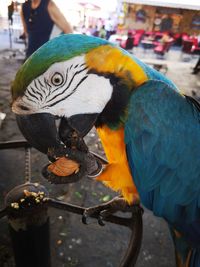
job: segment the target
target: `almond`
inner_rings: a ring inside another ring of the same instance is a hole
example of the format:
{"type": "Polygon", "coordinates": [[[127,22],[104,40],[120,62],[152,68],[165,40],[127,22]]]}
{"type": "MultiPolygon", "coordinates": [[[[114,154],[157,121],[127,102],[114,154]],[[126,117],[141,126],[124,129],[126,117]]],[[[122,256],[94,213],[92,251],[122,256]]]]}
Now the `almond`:
{"type": "Polygon", "coordinates": [[[79,167],[80,165],[76,162],[72,160],[65,157],[61,157],[53,163],[48,166],[48,170],[58,176],[68,176],[79,171],[79,167]]]}

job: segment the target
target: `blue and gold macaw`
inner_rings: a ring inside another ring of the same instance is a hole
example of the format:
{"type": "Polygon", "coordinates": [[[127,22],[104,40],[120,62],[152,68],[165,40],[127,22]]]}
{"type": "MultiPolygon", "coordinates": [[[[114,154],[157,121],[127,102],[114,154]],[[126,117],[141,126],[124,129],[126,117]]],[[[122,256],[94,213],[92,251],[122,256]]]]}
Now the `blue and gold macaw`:
{"type": "Polygon", "coordinates": [[[95,125],[103,145],[109,164],[96,180],[102,181],[114,190],[120,192],[129,204],[135,203],[140,199],[141,203],[156,215],[164,218],[169,225],[175,246],[177,266],[182,267],[200,267],[200,106],[195,100],[182,94],[172,82],[160,73],[141,62],[127,52],[103,39],[81,35],[63,35],[48,42],[32,55],[19,70],[12,87],[13,102],[12,107],[13,112],[17,114],[17,119],[24,135],[33,146],[46,153],[50,146],[61,146],[55,123],[56,118],[65,118],[69,125],[83,136],[95,125]]]}

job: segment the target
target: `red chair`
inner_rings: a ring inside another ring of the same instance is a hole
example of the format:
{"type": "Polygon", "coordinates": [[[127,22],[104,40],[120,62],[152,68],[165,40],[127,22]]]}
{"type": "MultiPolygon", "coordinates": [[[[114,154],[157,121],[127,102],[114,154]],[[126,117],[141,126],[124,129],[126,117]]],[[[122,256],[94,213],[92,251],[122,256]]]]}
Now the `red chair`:
{"type": "Polygon", "coordinates": [[[194,45],[192,48],[192,53],[196,55],[200,55],[200,46],[195,47],[194,45]]]}
{"type": "Polygon", "coordinates": [[[199,43],[197,38],[193,38],[193,45],[191,50],[192,54],[195,54],[200,55],[200,43],[199,43]]]}
{"type": "Polygon", "coordinates": [[[188,39],[183,39],[182,44],[182,53],[191,54],[192,54],[193,41],[188,39]]]}
{"type": "Polygon", "coordinates": [[[155,32],[155,41],[159,41],[163,36],[165,34],[162,32],[155,32]]]}
{"type": "Polygon", "coordinates": [[[182,44],[181,55],[181,59],[185,61],[190,61],[191,57],[193,54],[192,48],[194,44],[193,41],[194,40],[188,39],[183,39],[182,44]],[[184,55],[189,55],[189,57],[184,57],[184,55]]]}
{"type": "Polygon", "coordinates": [[[171,45],[172,47],[173,41],[174,40],[169,40],[171,41],[166,42],[162,44],[163,43],[158,44],[154,49],[154,53],[158,55],[163,57],[170,49],[171,45]]]}
{"type": "Polygon", "coordinates": [[[181,34],[182,36],[182,41],[187,40],[189,39],[189,35],[187,33],[183,33],[181,34]]]}
{"type": "Polygon", "coordinates": [[[135,32],[141,34],[142,36],[145,32],[145,30],[144,29],[139,29],[135,30],[135,32]]]}
{"type": "Polygon", "coordinates": [[[173,35],[174,41],[174,45],[179,46],[183,45],[182,44],[182,35],[180,33],[176,33],[174,34],[173,35]]]}
{"type": "Polygon", "coordinates": [[[143,33],[139,33],[141,32],[137,33],[134,35],[134,46],[138,46],[139,45],[143,35],[143,33]]]}

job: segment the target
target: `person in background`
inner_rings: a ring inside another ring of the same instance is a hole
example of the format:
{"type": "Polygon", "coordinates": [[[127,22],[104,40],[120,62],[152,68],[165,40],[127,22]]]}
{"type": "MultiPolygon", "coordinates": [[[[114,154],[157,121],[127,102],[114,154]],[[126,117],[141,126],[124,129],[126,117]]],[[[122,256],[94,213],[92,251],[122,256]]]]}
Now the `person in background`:
{"type": "Polygon", "coordinates": [[[64,16],[56,5],[52,0],[29,0],[22,4],[21,13],[21,17],[24,30],[24,33],[28,40],[28,43],[26,53],[26,59],[35,51],[46,42],[50,39],[51,34],[53,31],[53,27],[56,26],[64,33],[72,33],[72,29],[70,25],[67,21],[64,16]]]}
{"type": "Polygon", "coordinates": [[[91,34],[93,35],[91,36],[95,36],[98,37],[99,35],[99,33],[97,25],[96,24],[92,30],[91,34]]]}
{"type": "Polygon", "coordinates": [[[128,31],[127,35],[127,39],[125,45],[125,49],[131,51],[132,51],[132,50],[134,46],[134,38],[131,31],[128,31]]]}
{"type": "Polygon", "coordinates": [[[170,41],[171,39],[168,33],[164,33],[162,37],[159,41],[161,42],[159,43],[163,43],[163,44],[170,41]]]}
{"type": "Polygon", "coordinates": [[[102,26],[99,32],[99,37],[103,39],[107,38],[106,37],[106,34],[105,25],[102,25],[102,26]]]}
{"type": "Polygon", "coordinates": [[[107,18],[109,19],[105,21],[105,25],[106,35],[106,39],[108,40],[112,34],[113,30],[113,26],[111,18],[107,18]]]}
{"type": "Polygon", "coordinates": [[[14,3],[12,0],[9,6],[8,4],[8,19],[10,23],[11,26],[13,23],[13,17],[14,7],[14,3]]]}

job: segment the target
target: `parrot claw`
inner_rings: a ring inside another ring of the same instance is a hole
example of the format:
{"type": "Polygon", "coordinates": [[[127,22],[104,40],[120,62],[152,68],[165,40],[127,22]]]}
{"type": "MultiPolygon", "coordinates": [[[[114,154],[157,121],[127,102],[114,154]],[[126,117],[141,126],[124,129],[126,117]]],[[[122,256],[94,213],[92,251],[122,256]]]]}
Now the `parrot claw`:
{"type": "Polygon", "coordinates": [[[104,226],[105,225],[104,220],[106,220],[107,217],[114,213],[119,211],[126,212],[133,212],[138,213],[138,208],[143,214],[143,210],[139,205],[139,203],[131,205],[129,205],[123,197],[122,197],[119,196],[114,198],[110,201],[100,205],[88,208],[86,208],[84,212],[82,217],[82,221],[84,224],[88,224],[87,221],[89,217],[97,218],[98,223],[100,226],[104,226]]]}
{"type": "Polygon", "coordinates": [[[100,226],[104,226],[105,225],[103,221],[103,217],[102,217],[99,209],[97,208],[100,206],[96,206],[94,207],[85,209],[85,210],[82,216],[82,223],[87,225],[88,223],[88,218],[93,217],[97,218],[98,222],[98,223],[100,226]]]}
{"type": "Polygon", "coordinates": [[[82,216],[82,223],[86,225],[88,224],[87,221],[87,216],[84,211],[84,214],[82,216]]]}
{"type": "Polygon", "coordinates": [[[105,226],[105,224],[103,220],[105,218],[103,216],[99,215],[98,220],[98,224],[101,226],[105,226]]]}

